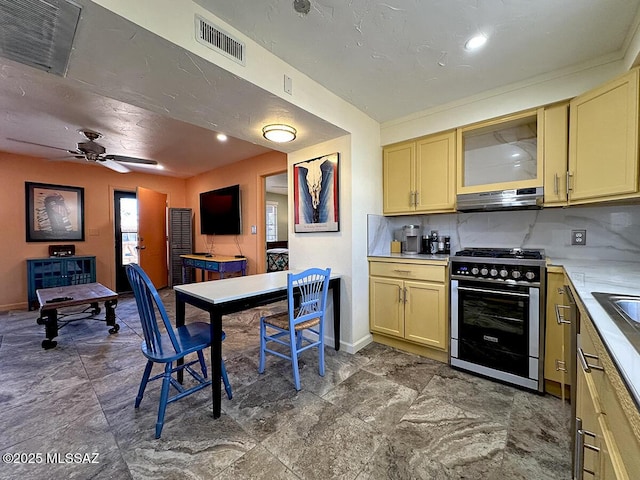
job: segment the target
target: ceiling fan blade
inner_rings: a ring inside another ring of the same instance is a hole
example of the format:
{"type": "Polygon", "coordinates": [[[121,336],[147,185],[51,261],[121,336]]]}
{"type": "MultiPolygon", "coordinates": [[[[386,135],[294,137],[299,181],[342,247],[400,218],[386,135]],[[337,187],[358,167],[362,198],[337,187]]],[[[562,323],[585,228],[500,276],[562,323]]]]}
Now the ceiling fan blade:
{"type": "Polygon", "coordinates": [[[115,161],[108,159],[104,159],[106,160],[98,160],[96,163],[106,167],[119,173],[129,173],[131,170],[115,161]]]}
{"type": "Polygon", "coordinates": [[[69,152],[69,150],[64,148],[56,147],[48,145],[41,144],[33,142],[26,141],[13,138],[7,138],[7,140],[15,142],[33,145],[48,148],[66,151],[69,152]]]}
{"type": "Polygon", "coordinates": [[[138,158],[118,155],[105,155],[103,158],[107,160],[112,160],[117,162],[142,164],[149,165],[157,165],[157,162],[153,160],[142,159],[138,158]]]}

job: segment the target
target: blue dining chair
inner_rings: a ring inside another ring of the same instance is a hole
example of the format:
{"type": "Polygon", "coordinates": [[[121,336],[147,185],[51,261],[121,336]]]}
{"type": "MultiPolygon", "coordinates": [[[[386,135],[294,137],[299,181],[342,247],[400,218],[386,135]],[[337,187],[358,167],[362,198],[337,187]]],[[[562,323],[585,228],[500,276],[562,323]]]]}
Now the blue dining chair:
{"type": "MultiPolygon", "coordinates": [[[[211,380],[207,380],[207,370],[204,359],[203,350],[211,346],[210,324],[202,322],[195,322],[173,329],[163,303],[150,279],[138,264],[129,264],[125,269],[135,297],[144,337],[141,347],[142,353],[148,359],[135,402],[135,408],[139,408],[148,382],[162,378],[162,386],[156,426],[155,439],[161,436],[167,404],[176,401],[211,385],[211,380]],[[174,378],[172,374],[185,369],[198,383],[187,389],[174,378]],[[183,363],[174,367],[174,362],[192,353],[197,353],[197,359],[183,363]],[[150,378],[154,363],[164,364],[164,372],[150,378]],[[177,394],[169,398],[169,392],[171,385],[177,390],[177,394]],[[201,374],[191,367],[197,363],[200,364],[201,374]]],[[[228,398],[232,399],[232,391],[229,383],[224,361],[221,365],[222,378],[228,398]]],[[[224,331],[222,337],[223,341],[225,337],[224,331]]]]}
{"type": "Polygon", "coordinates": [[[298,357],[300,353],[311,348],[317,347],[319,356],[319,375],[323,377],[325,372],[324,355],[324,323],[327,295],[331,268],[324,269],[312,268],[297,274],[289,273],[287,277],[288,308],[286,312],[280,312],[260,317],[260,335],[261,339],[259,373],[264,373],[267,353],[290,360],[292,364],[294,381],[296,390],[301,390],[298,362],[298,357]],[[268,348],[269,341],[288,347],[288,355],[268,348]],[[313,336],[305,336],[305,332],[310,332],[313,336]]]}

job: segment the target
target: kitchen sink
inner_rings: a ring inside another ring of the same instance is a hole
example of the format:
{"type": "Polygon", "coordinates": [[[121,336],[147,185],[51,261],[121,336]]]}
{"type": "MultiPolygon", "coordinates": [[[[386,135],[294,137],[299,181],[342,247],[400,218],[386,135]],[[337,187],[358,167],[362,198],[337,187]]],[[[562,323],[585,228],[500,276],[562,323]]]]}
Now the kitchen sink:
{"type": "Polygon", "coordinates": [[[613,302],[615,306],[623,312],[628,318],[630,320],[636,323],[640,322],[639,312],[640,310],[640,300],[636,299],[629,299],[626,298],[622,299],[618,299],[613,302]]]}
{"type": "Polygon", "coordinates": [[[640,296],[627,295],[596,292],[592,292],[593,297],[597,300],[618,327],[634,347],[640,354],[640,296]]]}

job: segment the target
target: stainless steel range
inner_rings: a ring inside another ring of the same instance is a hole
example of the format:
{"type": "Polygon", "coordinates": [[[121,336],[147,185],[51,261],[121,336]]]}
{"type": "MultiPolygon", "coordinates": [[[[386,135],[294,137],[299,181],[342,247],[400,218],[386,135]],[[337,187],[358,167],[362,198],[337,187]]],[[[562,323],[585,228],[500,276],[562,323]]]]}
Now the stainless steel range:
{"type": "Polygon", "coordinates": [[[460,251],[450,258],[451,286],[451,332],[450,361],[452,366],[536,391],[543,392],[545,285],[546,274],[544,250],[473,248],[460,251]]]}

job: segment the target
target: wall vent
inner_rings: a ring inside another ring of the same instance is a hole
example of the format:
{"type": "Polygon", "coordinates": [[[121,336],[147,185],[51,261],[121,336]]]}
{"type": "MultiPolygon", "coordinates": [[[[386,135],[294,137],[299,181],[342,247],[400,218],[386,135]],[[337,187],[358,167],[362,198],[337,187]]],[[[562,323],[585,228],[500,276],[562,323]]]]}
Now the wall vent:
{"type": "Polygon", "coordinates": [[[245,50],[246,48],[244,43],[234,38],[223,30],[198,15],[195,15],[196,40],[200,43],[220,53],[244,66],[245,64],[245,50]]]}
{"type": "Polygon", "coordinates": [[[65,0],[0,0],[0,56],[33,67],[61,76],[65,75],[81,10],[80,6],[65,0]]]}

